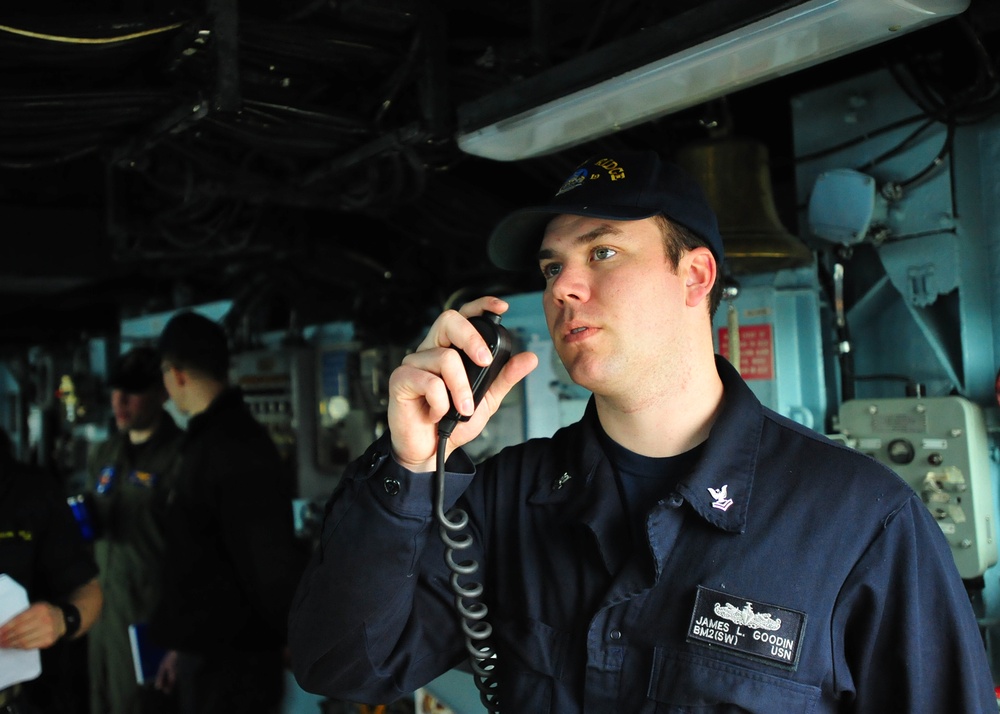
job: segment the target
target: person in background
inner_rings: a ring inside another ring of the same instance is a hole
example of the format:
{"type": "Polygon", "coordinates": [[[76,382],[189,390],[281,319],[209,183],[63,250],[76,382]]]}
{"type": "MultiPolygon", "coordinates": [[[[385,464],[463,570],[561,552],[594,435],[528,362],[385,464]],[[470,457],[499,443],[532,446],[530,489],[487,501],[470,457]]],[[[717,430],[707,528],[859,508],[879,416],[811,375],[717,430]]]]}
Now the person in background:
{"type": "Polygon", "coordinates": [[[10,577],[27,591],[30,607],[0,624],[0,648],[41,649],[42,674],[39,678],[0,690],[0,711],[10,714],[61,714],[83,711],[67,696],[66,645],[87,633],[97,620],[102,609],[102,592],[97,577],[97,567],[67,501],[50,478],[18,462],[14,456],[11,440],[6,432],[0,431],[0,572],[10,577]]]}
{"type": "Polygon", "coordinates": [[[290,603],[307,556],[306,545],[295,540],[292,508],[293,486],[281,464],[279,453],[264,427],[253,418],[239,389],[228,385],[229,353],[226,335],[220,325],[194,312],[181,312],[168,321],[159,339],[164,384],[177,409],[190,417],[183,443],[181,468],[168,497],[166,512],[166,547],[163,594],[150,622],[149,637],[171,650],[158,677],[162,687],[175,680],[182,713],[272,713],[279,707],[284,688],[285,646],[290,603]]]}
{"type": "Polygon", "coordinates": [[[918,494],[880,463],[763,407],[734,367],[714,352],[712,317],[720,299],[724,251],[715,216],[694,180],[650,152],[615,151],[585,162],[565,180],[550,203],[510,214],[490,238],[490,257],[503,268],[534,267],[545,281],[541,301],[553,346],[575,382],[593,393],[582,419],[548,437],[509,447],[476,466],[460,447],[479,434],[508,391],[538,363],[531,353],[513,354],[476,410],[459,349],[480,367],[491,363],[490,351],[469,317],[507,311],[507,302],[488,295],[438,317],[420,346],[389,377],[388,431],[349,467],[327,507],[322,535],[293,605],[288,631],[295,675],[305,690],[356,701],[394,701],[469,658],[434,513],[457,504],[467,512],[472,546],[454,556],[459,563],[478,561],[494,656],[486,688],[503,712],[755,712],[980,714],[997,709],[989,666],[970,602],[943,534],[918,494]],[[451,404],[469,420],[437,432],[451,404]],[[441,458],[446,491],[435,501],[436,458],[441,458]]]}
{"type": "Polygon", "coordinates": [[[179,448],[183,433],[163,407],[167,397],[162,378],[159,354],[150,347],[135,347],[119,357],[109,380],[116,432],[92,452],[88,466],[88,489],[97,535],[94,545],[105,602],[103,616],[88,635],[88,658],[90,674],[90,714],[139,714],[151,708],[161,712],[165,703],[152,687],[138,685],[128,627],[146,624],[160,593],[164,542],[162,521],[168,491],[179,462],[179,448]]]}

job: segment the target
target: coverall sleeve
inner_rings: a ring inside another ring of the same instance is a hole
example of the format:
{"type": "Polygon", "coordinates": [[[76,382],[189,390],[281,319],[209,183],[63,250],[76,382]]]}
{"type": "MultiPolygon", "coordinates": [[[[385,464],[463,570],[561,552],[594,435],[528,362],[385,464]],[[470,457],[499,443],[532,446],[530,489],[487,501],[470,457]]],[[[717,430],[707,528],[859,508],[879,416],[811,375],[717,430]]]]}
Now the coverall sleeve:
{"type": "MultiPolygon", "coordinates": [[[[457,664],[465,651],[433,512],[434,474],[407,472],[392,459],[387,434],[349,467],[327,505],[321,539],[301,581],[289,617],[289,640],[294,674],[303,689],[334,698],[369,703],[388,703],[408,694],[457,664]]],[[[445,507],[449,509],[472,480],[476,469],[460,449],[451,455],[447,465],[445,507]]],[[[473,547],[461,556],[480,559],[478,536],[473,547]]]]}
{"type": "Polygon", "coordinates": [[[836,687],[851,705],[843,711],[871,714],[902,710],[911,714],[967,714],[996,711],[996,703],[991,674],[982,651],[984,646],[968,596],[958,574],[948,545],[926,507],[914,495],[885,521],[883,531],[854,569],[841,594],[834,623],[835,651],[844,655],[835,659],[836,687]]]}

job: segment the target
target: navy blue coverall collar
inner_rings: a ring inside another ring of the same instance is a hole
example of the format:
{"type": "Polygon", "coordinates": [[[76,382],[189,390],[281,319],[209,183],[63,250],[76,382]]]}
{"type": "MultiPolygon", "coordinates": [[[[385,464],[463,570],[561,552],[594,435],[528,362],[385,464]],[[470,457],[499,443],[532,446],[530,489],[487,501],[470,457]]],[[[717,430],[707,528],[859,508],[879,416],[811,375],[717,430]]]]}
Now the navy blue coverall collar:
{"type": "MultiPolygon", "coordinates": [[[[745,532],[763,420],[762,408],[756,397],[726,360],[717,355],[716,363],[724,388],[724,403],[699,459],[690,473],[680,479],[672,493],[665,494],[660,506],[672,499],[682,498],[698,516],[717,528],[732,533],[745,532]]],[[[613,572],[627,557],[628,538],[624,538],[626,513],[614,482],[613,470],[596,434],[600,427],[594,402],[591,398],[581,423],[581,428],[563,445],[566,467],[562,473],[553,474],[552,482],[541,484],[528,501],[536,505],[561,503],[596,534],[607,566],[613,572]]],[[[649,522],[651,544],[661,542],[655,532],[657,519],[651,518],[649,522]]]]}

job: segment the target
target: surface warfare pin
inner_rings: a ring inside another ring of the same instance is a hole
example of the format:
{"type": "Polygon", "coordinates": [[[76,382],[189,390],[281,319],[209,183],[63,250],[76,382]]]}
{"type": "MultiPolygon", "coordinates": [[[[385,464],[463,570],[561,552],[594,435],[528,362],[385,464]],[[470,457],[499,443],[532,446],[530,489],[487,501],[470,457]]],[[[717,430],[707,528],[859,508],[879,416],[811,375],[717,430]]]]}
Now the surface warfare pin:
{"type": "Polygon", "coordinates": [[[725,648],[757,659],[761,659],[795,669],[798,663],[801,639],[804,633],[806,617],[805,613],[788,609],[699,586],[687,638],[691,642],[725,648]]]}

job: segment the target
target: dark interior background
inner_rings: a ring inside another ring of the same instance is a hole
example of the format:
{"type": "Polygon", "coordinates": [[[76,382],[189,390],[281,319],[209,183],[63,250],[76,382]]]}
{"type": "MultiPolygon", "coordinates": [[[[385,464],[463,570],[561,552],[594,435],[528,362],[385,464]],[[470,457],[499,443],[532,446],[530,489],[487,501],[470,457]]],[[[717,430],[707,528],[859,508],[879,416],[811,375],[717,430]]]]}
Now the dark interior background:
{"type": "Polygon", "coordinates": [[[401,341],[420,330],[439,308],[471,292],[531,288],[533,278],[499,273],[486,261],[485,239],[492,224],[508,209],[543,199],[575,163],[592,153],[621,146],[650,147],[666,153],[709,134],[711,125],[767,144],[775,198],[784,225],[797,233],[789,100],[798,93],[889,65],[918,94],[938,105],[962,108],[955,121],[986,117],[1000,108],[996,71],[1000,11],[992,0],[975,0],[964,15],[859,52],[551,156],[506,163],[466,156],[455,147],[455,131],[500,118],[796,3],[770,0],[656,2],[640,0],[485,0],[478,2],[391,0],[263,2],[134,0],[5,2],[0,31],[0,342],[8,350],[114,331],[122,318],[220,299],[233,299],[264,328],[350,319],[363,339],[401,341]]]}

